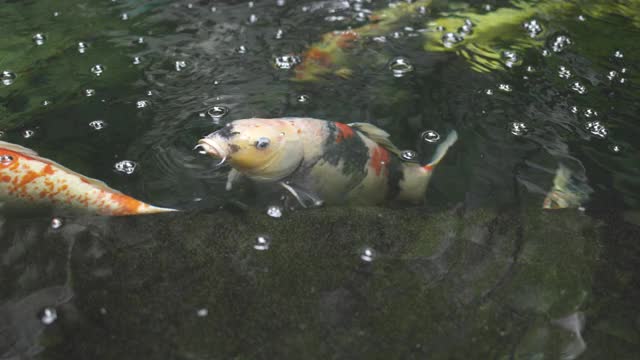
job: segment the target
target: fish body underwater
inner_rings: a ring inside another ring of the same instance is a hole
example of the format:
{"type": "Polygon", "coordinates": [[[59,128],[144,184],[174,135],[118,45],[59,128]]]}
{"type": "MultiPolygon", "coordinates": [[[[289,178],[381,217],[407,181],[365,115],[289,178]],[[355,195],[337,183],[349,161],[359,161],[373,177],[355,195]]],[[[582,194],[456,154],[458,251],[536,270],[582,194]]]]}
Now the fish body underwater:
{"type": "Polygon", "coordinates": [[[23,206],[53,206],[80,209],[102,215],[108,215],[112,216],[146,214],[171,211],[175,209],[156,207],[142,202],[111,188],[104,183],[84,176],[62,166],[50,160],[41,157],[34,151],[12,143],[0,141],[0,200],[8,204],[23,206]]]}
{"type": "Polygon", "coordinates": [[[310,118],[277,118],[271,119],[254,118],[233,121],[221,129],[199,140],[198,146],[207,153],[229,163],[232,168],[227,183],[227,191],[239,177],[244,176],[259,184],[277,184],[293,195],[303,207],[322,204],[344,204],[373,205],[393,201],[405,202],[418,204],[424,201],[426,190],[434,168],[457,139],[457,133],[453,130],[436,150],[433,161],[425,165],[401,159],[401,152],[389,139],[389,134],[373,125],[366,123],[347,124],[310,118]]]}

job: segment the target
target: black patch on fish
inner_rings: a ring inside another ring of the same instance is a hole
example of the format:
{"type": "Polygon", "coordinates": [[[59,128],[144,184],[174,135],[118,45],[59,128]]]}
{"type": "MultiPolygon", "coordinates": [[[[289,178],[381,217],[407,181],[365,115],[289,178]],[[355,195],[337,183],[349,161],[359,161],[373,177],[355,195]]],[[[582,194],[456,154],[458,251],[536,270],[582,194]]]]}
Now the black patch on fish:
{"type": "Polygon", "coordinates": [[[230,152],[230,153],[234,153],[240,150],[240,147],[238,145],[234,144],[229,144],[230,152]]]}
{"type": "Polygon", "coordinates": [[[400,183],[404,178],[404,166],[401,160],[397,158],[394,154],[390,154],[389,163],[387,168],[388,170],[387,188],[386,199],[391,200],[395,199],[399,194],[401,192],[400,183]]]}
{"type": "Polygon", "coordinates": [[[239,134],[239,132],[235,131],[233,131],[233,127],[232,125],[228,125],[219,130],[214,133],[215,134],[222,138],[227,139],[228,139],[235,135],[239,134]]]}
{"type": "Polygon", "coordinates": [[[343,166],[342,170],[344,174],[351,177],[354,182],[354,186],[360,183],[367,174],[367,164],[370,158],[369,149],[359,135],[357,130],[353,129],[353,137],[343,138],[338,142],[337,139],[340,131],[333,122],[327,122],[329,134],[323,145],[322,159],[331,165],[336,166],[343,160],[343,166]]]}

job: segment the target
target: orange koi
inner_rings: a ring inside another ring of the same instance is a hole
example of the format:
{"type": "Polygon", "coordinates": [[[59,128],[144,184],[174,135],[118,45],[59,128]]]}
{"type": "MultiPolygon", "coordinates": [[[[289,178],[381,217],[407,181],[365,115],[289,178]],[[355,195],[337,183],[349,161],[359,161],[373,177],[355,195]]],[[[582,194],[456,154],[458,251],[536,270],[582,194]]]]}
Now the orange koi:
{"type": "Polygon", "coordinates": [[[156,207],[135,199],[109,187],[103,182],[86,177],[48,159],[42,158],[33,150],[11,143],[0,141],[0,200],[22,204],[57,206],[82,209],[102,215],[116,216],[157,213],[177,210],[167,208],[156,207]]]}

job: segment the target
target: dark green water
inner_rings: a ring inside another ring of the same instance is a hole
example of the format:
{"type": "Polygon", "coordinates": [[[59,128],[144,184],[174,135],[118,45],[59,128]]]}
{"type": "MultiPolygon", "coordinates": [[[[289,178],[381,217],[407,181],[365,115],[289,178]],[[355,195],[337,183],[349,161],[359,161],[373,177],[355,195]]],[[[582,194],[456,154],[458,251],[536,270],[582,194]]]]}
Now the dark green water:
{"type": "Polygon", "coordinates": [[[400,18],[381,34],[363,36],[338,59],[331,71],[309,81],[295,81],[295,71],[276,67],[275,58],[289,54],[302,55],[330,31],[364,27],[390,6],[388,1],[88,1],[0,1],[0,71],[11,71],[9,85],[0,85],[0,128],[3,140],[32,148],[42,155],[147,202],[184,209],[183,213],[118,219],[76,215],[51,210],[44,214],[3,212],[0,219],[0,359],[117,359],[427,358],[632,359],[640,357],[640,189],[638,77],[640,6],[637,1],[527,1],[520,4],[538,4],[525,20],[537,19],[544,31],[533,41],[521,25],[500,27],[491,38],[486,26],[505,19],[487,17],[475,22],[476,45],[462,43],[457,52],[427,45],[453,29],[437,30],[440,20],[472,13],[486,15],[515,6],[507,1],[456,3],[438,1],[400,18]],[[424,208],[328,208],[284,212],[280,219],[267,216],[269,201],[247,183],[233,192],[224,191],[227,168],[213,169],[213,160],[192,151],[197,140],[228,121],[251,117],[307,116],[343,122],[368,121],[388,131],[399,148],[414,149],[427,161],[437,145],[422,141],[419,135],[429,128],[443,135],[457,129],[460,139],[434,173],[424,208]],[[544,210],[540,207],[560,164],[572,170],[577,188],[592,191],[580,209],[544,210]],[[413,71],[395,78],[388,63],[400,55],[412,63],[413,71]],[[113,169],[122,159],[138,164],[130,176],[113,169]],[[214,119],[207,112],[216,105],[229,110],[225,117],[214,119]],[[254,249],[259,235],[272,239],[267,251],[254,249]],[[512,122],[525,123],[527,133],[512,135],[512,122]],[[519,56],[515,66],[506,66],[509,49],[519,56]],[[570,39],[565,49],[553,50],[560,36],[570,39]],[[50,228],[52,216],[64,220],[61,229],[50,228]],[[104,69],[98,77],[91,69],[99,63],[104,69]],[[45,36],[40,46],[32,38],[39,33],[45,36]],[[562,4],[561,10],[544,7],[549,3],[562,4]],[[490,72],[473,71],[490,63],[490,72]],[[586,125],[597,120],[603,129],[586,125]],[[81,54],[78,41],[89,46],[81,54]],[[98,119],[107,125],[95,130],[98,119]]]}

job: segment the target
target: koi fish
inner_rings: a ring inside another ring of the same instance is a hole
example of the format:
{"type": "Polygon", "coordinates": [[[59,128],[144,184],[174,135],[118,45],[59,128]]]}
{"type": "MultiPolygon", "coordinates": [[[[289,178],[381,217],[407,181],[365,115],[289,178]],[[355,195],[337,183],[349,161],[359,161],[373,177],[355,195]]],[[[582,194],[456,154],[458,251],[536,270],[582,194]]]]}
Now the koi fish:
{"type": "Polygon", "coordinates": [[[547,194],[543,202],[543,209],[547,209],[551,210],[569,208],[578,208],[584,204],[589,198],[589,194],[593,192],[592,188],[582,181],[568,168],[564,165],[560,164],[556,172],[553,182],[553,186],[547,194]]]}
{"type": "Polygon", "coordinates": [[[0,141],[0,200],[21,205],[49,205],[84,209],[98,214],[114,216],[157,213],[177,210],[152,206],[135,199],[109,187],[103,182],[83,176],[52,161],[41,157],[33,150],[11,143],[0,141]]]}
{"type": "Polygon", "coordinates": [[[358,123],[346,124],[310,118],[285,118],[265,119],[253,118],[233,121],[221,129],[199,140],[196,147],[213,156],[222,159],[221,163],[228,162],[232,168],[227,179],[227,190],[231,189],[233,184],[239,177],[244,176],[260,184],[277,184],[287,191],[304,207],[322,204],[376,204],[396,200],[414,203],[422,202],[434,168],[445,155],[447,151],[457,140],[457,134],[454,130],[439,146],[432,161],[425,165],[401,159],[401,152],[389,139],[388,133],[368,123],[358,123]]]}

